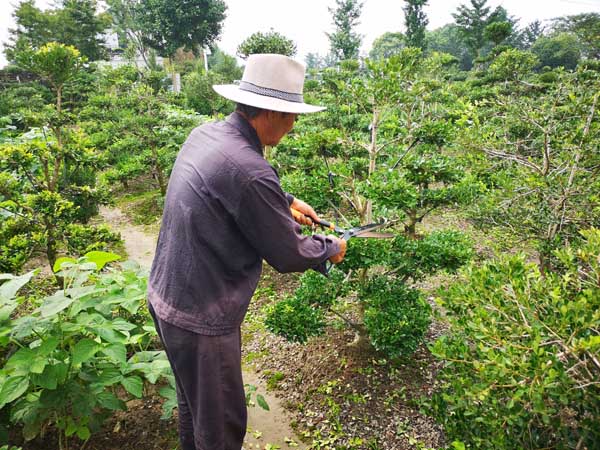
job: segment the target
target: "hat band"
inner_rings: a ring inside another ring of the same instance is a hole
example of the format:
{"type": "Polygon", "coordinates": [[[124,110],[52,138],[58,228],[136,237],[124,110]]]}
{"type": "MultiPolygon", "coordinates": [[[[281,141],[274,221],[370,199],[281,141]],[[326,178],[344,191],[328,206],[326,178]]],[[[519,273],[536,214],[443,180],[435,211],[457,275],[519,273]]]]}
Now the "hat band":
{"type": "Polygon", "coordinates": [[[304,103],[303,96],[302,94],[294,93],[287,92],[269,88],[261,87],[246,81],[240,81],[239,85],[239,89],[245,91],[253,93],[260,95],[265,96],[276,98],[282,100],[298,103],[304,103]]]}

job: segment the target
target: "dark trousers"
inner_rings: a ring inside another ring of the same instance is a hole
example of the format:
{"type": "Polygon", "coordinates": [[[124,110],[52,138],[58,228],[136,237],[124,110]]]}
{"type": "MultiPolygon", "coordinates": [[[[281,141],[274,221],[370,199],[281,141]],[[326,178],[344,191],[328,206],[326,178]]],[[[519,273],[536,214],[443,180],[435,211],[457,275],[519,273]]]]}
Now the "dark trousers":
{"type": "Polygon", "coordinates": [[[207,336],[188,331],[170,324],[157,317],[150,303],[149,309],[169,360],[176,380],[181,450],[240,450],[246,433],[247,413],[241,367],[241,347],[240,332],[219,336],[207,336]]]}

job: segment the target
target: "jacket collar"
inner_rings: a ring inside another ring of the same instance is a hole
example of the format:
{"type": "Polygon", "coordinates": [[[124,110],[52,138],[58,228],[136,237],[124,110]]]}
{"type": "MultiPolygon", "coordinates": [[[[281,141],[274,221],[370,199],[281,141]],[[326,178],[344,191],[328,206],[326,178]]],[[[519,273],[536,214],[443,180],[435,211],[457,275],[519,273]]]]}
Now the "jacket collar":
{"type": "Polygon", "coordinates": [[[234,111],[226,120],[226,122],[234,127],[239,130],[242,134],[252,145],[259,154],[263,156],[263,148],[255,129],[251,125],[242,115],[234,111]]]}

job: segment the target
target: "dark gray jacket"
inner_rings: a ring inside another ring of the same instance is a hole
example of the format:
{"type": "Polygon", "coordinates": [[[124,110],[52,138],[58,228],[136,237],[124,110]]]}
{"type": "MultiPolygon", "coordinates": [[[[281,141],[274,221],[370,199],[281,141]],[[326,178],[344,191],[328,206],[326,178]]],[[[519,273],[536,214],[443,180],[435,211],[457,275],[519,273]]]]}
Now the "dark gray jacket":
{"type": "Polygon", "coordinates": [[[166,196],[162,224],[149,280],[148,297],[157,315],[163,320],[177,326],[200,334],[217,335],[230,333],[240,326],[260,277],[263,258],[279,272],[301,272],[311,268],[323,272],[325,260],[340,252],[339,245],[330,238],[322,235],[304,236],[290,214],[289,205],[293,198],[282,191],[276,171],[263,157],[260,142],[255,131],[241,115],[233,113],[226,121],[206,124],[194,129],[182,147],[172,171],[166,196]]]}

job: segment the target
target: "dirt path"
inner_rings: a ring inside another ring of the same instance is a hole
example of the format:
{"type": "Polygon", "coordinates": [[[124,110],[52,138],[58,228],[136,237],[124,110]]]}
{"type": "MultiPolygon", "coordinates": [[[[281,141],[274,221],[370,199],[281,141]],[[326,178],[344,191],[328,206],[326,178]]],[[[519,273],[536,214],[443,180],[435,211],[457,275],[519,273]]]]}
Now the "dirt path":
{"type": "MultiPolygon", "coordinates": [[[[258,449],[283,449],[292,448],[287,442],[290,437],[297,445],[292,444],[293,448],[300,449],[307,448],[299,440],[289,425],[290,421],[280,399],[267,392],[266,383],[252,371],[245,370],[243,374],[245,383],[256,386],[258,390],[264,397],[270,407],[270,411],[266,411],[256,406],[248,409],[248,432],[244,446],[245,450],[258,449]]],[[[117,208],[101,207],[100,215],[113,230],[120,232],[129,259],[137,261],[141,266],[150,269],[155,249],[157,236],[151,235],[144,231],[143,227],[132,224],[121,210],[117,208]]]]}

